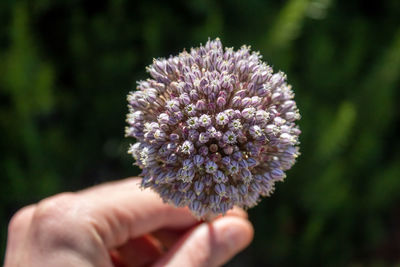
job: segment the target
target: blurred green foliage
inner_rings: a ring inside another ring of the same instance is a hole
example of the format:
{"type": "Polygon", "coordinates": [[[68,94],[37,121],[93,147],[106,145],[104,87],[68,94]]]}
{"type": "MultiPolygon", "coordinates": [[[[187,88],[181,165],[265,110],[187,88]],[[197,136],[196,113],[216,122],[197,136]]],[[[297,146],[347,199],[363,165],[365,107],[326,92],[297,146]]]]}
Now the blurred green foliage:
{"type": "Polygon", "coordinates": [[[396,0],[381,1],[307,0],[271,1],[254,0],[134,1],[123,0],[113,1],[6,0],[0,2],[0,169],[1,173],[0,194],[1,250],[5,250],[6,226],[12,214],[23,206],[62,191],[73,190],[105,181],[138,174],[138,170],[131,166],[132,161],[125,152],[129,141],[123,138],[126,108],[126,94],[135,87],[135,81],[146,77],[145,66],[151,63],[153,57],[164,57],[218,36],[228,46],[253,45],[276,70],[285,70],[296,93],[296,99],[302,115],[301,156],[284,184],[279,184],[275,194],[250,211],[250,219],[254,222],[256,233],[253,245],[232,261],[229,266],[314,266],[366,265],[381,266],[400,262],[400,143],[399,139],[400,123],[400,2],[396,0]]]}

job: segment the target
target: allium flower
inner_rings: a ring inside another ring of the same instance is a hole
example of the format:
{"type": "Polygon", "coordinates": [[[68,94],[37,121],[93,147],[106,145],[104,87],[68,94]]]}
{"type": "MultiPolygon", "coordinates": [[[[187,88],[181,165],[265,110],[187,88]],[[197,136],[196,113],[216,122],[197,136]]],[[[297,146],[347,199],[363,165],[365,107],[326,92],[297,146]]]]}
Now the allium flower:
{"type": "Polygon", "coordinates": [[[146,69],[152,78],[138,82],[137,91],[128,94],[129,110],[127,118],[126,136],[136,137],[137,143],[130,146],[128,153],[132,154],[137,164],[143,171],[142,187],[149,187],[159,193],[163,200],[176,206],[188,206],[192,213],[201,218],[225,213],[235,205],[245,208],[254,207],[262,196],[268,196],[273,192],[275,182],[285,179],[285,171],[291,168],[299,154],[298,149],[300,130],[294,122],[300,118],[291,86],[286,83],[286,76],[283,72],[274,73],[271,67],[262,61],[258,52],[251,52],[250,47],[244,46],[235,52],[232,48],[223,48],[220,39],[208,41],[205,45],[166,59],[157,59],[146,69]]]}

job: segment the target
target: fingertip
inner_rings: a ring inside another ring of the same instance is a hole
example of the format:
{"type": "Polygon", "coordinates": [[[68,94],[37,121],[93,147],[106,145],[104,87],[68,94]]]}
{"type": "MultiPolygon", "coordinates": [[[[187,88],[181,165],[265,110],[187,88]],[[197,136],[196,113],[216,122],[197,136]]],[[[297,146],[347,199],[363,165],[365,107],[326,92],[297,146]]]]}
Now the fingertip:
{"type": "Polygon", "coordinates": [[[235,206],[234,205],[233,209],[229,210],[226,214],[226,215],[231,216],[235,216],[247,219],[248,217],[248,215],[246,211],[239,207],[235,206]]]}
{"type": "Polygon", "coordinates": [[[217,233],[217,231],[221,232],[216,234],[221,236],[221,246],[227,246],[231,253],[231,254],[235,254],[240,251],[247,247],[251,242],[254,236],[254,229],[251,223],[246,219],[241,218],[237,217],[225,217],[218,220],[214,223],[214,228],[217,233]]]}

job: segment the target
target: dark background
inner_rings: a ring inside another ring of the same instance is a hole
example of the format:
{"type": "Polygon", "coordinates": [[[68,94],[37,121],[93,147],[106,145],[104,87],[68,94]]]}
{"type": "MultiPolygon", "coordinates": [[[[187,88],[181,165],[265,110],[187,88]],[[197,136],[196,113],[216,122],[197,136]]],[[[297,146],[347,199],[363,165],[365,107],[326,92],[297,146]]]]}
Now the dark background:
{"type": "Polygon", "coordinates": [[[250,218],[255,226],[255,240],[249,248],[235,258],[228,266],[333,266],[388,265],[400,262],[400,111],[400,1],[293,0],[285,1],[238,0],[228,1],[131,1],[127,0],[69,1],[46,0],[24,1],[1,0],[0,5],[0,193],[1,252],[5,250],[6,226],[12,214],[23,206],[59,192],[78,189],[102,182],[138,174],[126,152],[129,141],[124,139],[126,96],[137,80],[146,78],[145,66],[151,63],[153,57],[165,57],[219,36],[224,45],[237,48],[244,44],[252,45],[274,69],[285,71],[296,93],[296,99],[302,115],[301,156],[284,183],[278,185],[275,194],[250,211],[250,218]]]}

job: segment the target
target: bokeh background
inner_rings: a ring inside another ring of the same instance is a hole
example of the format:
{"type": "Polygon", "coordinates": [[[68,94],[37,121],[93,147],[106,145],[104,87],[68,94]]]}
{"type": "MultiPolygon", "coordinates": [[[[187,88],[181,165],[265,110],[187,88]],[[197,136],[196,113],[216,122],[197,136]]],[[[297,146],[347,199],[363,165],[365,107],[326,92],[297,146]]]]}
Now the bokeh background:
{"type": "Polygon", "coordinates": [[[400,56],[400,1],[328,0],[291,0],[285,1],[237,0],[153,1],[107,0],[91,1],[25,0],[1,0],[0,5],[0,195],[1,252],[5,250],[7,223],[14,212],[23,206],[59,192],[78,189],[95,184],[138,174],[126,152],[129,141],[124,139],[126,94],[135,88],[136,81],[147,77],[145,66],[151,63],[153,57],[166,57],[219,35],[225,45],[237,48],[244,44],[252,45],[274,69],[285,71],[296,93],[296,99],[302,115],[301,156],[285,182],[278,185],[275,194],[250,211],[250,219],[254,224],[256,232],[254,243],[227,266],[386,266],[400,262],[400,56]]]}

